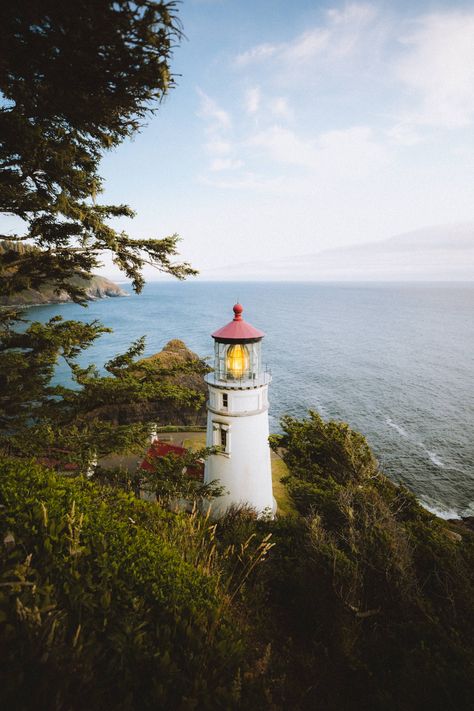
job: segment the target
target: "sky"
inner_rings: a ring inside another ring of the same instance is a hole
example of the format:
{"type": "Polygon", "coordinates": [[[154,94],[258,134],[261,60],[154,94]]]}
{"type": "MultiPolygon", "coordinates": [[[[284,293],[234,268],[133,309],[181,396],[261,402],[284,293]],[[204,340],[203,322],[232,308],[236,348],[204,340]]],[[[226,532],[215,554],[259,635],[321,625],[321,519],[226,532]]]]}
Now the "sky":
{"type": "MultiPolygon", "coordinates": [[[[178,11],[186,37],[176,49],[171,65],[177,84],[139,135],[105,156],[101,165],[106,187],[103,200],[130,204],[137,212],[136,219],[116,222],[132,235],[143,237],[180,233],[182,256],[206,274],[225,274],[226,266],[265,262],[387,240],[393,236],[427,228],[463,224],[474,225],[474,2],[324,2],[297,0],[183,0],[178,11]]],[[[107,265],[105,274],[119,276],[107,265]]]]}

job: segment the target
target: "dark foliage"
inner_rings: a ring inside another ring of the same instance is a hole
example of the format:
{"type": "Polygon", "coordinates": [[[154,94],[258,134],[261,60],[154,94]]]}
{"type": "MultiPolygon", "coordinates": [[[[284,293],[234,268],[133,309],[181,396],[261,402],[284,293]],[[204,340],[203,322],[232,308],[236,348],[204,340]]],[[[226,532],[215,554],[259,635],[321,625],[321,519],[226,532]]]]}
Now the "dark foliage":
{"type": "MultiPolygon", "coordinates": [[[[11,461],[3,466],[0,484],[3,548],[0,608],[8,682],[1,693],[20,700],[24,709],[37,708],[24,691],[34,689],[36,701],[55,689],[54,709],[99,708],[106,702],[117,708],[149,708],[153,703],[169,708],[320,709],[324,711],[390,710],[401,711],[469,709],[473,698],[474,536],[467,528],[461,533],[423,509],[408,491],[393,484],[380,472],[363,438],[341,423],[324,423],[314,412],[307,421],[284,420],[285,434],[273,440],[289,464],[288,486],[298,513],[271,521],[258,520],[250,508],[233,509],[215,526],[195,511],[191,516],[167,513],[158,506],[137,501],[134,478],[104,476],[107,486],[53,476],[34,466],[11,461]]],[[[175,476],[180,480],[175,462],[165,462],[175,476]]]]}
{"type": "Polygon", "coordinates": [[[114,488],[97,486],[83,479],[69,479],[49,473],[40,467],[12,460],[2,463],[0,474],[0,676],[0,706],[5,709],[32,710],[159,709],[236,708],[240,697],[239,667],[244,663],[242,633],[230,625],[228,606],[219,586],[218,569],[212,565],[212,529],[182,515],[173,515],[114,488]]]}
{"type": "Polygon", "coordinates": [[[324,422],[314,411],[307,420],[283,419],[284,435],[273,439],[273,447],[282,447],[289,472],[286,483],[300,515],[283,519],[270,526],[275,545],[262,574],[268,597],[264,623],[273,628],[273,673],[281,684],[278,698],[278,681],[274,685],[275,700],[294,709],[398,709],[414,711],[425,709],[470,708],[474,692],[474,537],[467,531],[461,540],[446,523],[424,510],[405,488],[394,485],[381,473],[364,438],[343,423],[324,422]]]}
{"type": "MultiPolygon", "coordinates": [[[[143,286],[142,268],[145,262],[180,279],[196,272],[188,265],[174,262],[178,237],[135,239],[111,227],[111,218],[134,215],[127,205],[101,205],[96,200],[103,186],[98,167],[103,153],[135,133],[173,85],[170,67],[171,51],[182,35],[174,3],[149,0],[78,0],[74,2],[20,0],[0,5],[0,212],[17,217],[19,234],[7,237],[0,248],[0,295],[5,297],[44,287],[83,303],[89,273],[100,264],[101,255],[106,252],[132,281],[136,292],[143,286]]],[[[142,445],[147,429],[139,424],[113,428],[104,415],[104,409],[153,402],[173,403],[193,410],[202,404],[202,395],[165,379],[144,379],[123,367],[143,350],[143,341],[136,344],[110,364],[110,377],[101,377],[95,369],[79,369],[75,358],[106,330],[98,323],[85,324],[53,318],[47,323],[22,326],[17,312],[0,309],[0,450],[14,454],[60,456],[68,452],[82,467],[95,454],[142,445]],[[73,382],[72,388],[54,387],[52,377],[59,357],[68,362],[73,382]]]]}
{"type": "Polygon", "coordinates": [[[143,284],[140,269],[146,261],[180,278],[195,272],[186,264],[173,264],[171,258],[176,252],[177,236],[160,239],[133,239],[109,226],[108,219],[122,216],[133,217],[133,211],[125,205],[100,205],[95,202],[103,183],[97,171],[102,154],[136,132],[156,101],[160,101],[173,84],[169,66],[172,49],[181,34],[173,2],[88,0],[74,2],[18,0],[14,3],[2,3],[0,9],[0,94],[3,99],[0,109],[0,211],[22,218],[25,225],[24,233],[8,239],[36,245],[40,251],[13,247],[0,255],[3,294],[31,288],[36,289],[46,282],[80,300],[84,292],[70,281],[77,274],[87,275],[98,266],[101,251],[111,251],[114,260],[140,290],[143,284]]]}

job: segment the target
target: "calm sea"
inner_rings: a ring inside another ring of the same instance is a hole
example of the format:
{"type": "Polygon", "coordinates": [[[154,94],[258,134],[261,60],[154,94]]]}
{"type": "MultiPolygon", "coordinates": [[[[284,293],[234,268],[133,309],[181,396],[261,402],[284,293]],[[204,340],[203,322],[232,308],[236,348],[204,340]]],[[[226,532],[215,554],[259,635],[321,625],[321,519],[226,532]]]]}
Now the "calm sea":
{"type": "MultiPolygon", "coordinates": [[[[29,318],[43,321],[58,313],[67,318],[86,320],[98,319],[115,331],[105,335],[83,355],[82,362],[101,365],[140,336],[147,335],[147,355],[159,351],[171,338],[180,338],[202,357],[213,353],[211,332],[232,318],[232,305],[239,299],[244,306],[244,318],[265,331],[264,357],[272,371],[270,428],[277,432],[281,415],[287,413],[303,417],[308,408],[317,409],[325,418],[342,419],[366,436],[388,477],[409,487],[427,507],[443,515],[474,515],[474,285],[355,285],[300,283],[249,283],[162,282],[148,284],[141,295],[96,301],[86,309],[70,304],[36,307],[28,310],[29,318]]],[[[67,379],[66,370],[59,367],[58,379],[67,379]]]]}

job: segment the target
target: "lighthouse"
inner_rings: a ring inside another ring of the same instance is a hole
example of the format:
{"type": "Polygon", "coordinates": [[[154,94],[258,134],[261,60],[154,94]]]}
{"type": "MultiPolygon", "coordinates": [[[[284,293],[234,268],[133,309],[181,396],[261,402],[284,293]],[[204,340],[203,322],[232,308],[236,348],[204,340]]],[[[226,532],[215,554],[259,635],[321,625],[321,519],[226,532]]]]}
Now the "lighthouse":
{"type": "Polygon", "coordinates": [[[220,516],[231,505],[250,505],[260,514],[274,514],[277,506],[273,498],[269,441],[268,404],[268,388],[272,378],[262,365],[261,347],[264,333],[242,319],[243,306],[237,304],[233,306],[234,317],[232,321],[213,333],[215,353],[214,372],[204,376],[208,386],[207,431],[206,443],[208,447],[219,446],[221,451],[208,457],[205,466],[205,484],[216,480],[224,489],[224,495],[212,502],[212,516],[220,516]]]}

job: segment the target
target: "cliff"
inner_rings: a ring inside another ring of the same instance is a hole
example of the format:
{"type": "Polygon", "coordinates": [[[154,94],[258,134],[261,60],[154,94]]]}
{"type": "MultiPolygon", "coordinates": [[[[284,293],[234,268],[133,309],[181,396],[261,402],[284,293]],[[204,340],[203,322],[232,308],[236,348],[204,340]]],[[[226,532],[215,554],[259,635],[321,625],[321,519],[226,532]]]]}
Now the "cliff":
{"type": "MultiPolygon", "coordinates": [[[[28,306],[55,303],[61,303],[71,301],[71,299],[67,293],[63,291],[56,293],[53,287],[45,286],[38,290],[32,289],[27,289],[18,293],[6,296],[0,296],[0,306],[28,306]]],[[[101,298],[127,296],[127,293],[115,283],[103,277],[96,275],[92,275],[88,280],[80,277],[75,277],[70,281],[78,286],[84,286],[87,299],[91,301],[101,298]]]]}
{"type": "MultiPolygon", "coordinates": [[[[3,293],[0,297],[0,306],[28,306],[55,303],[61,303],[71,301],[71,297],[64,291],[56,292],[53,284],[44,283],[39,289],[27,288],[22,291],[14,293],[3,293]]],[[[41,250],[32,245],[6,240],[0,240],[0,286],[4,278],[2,292],[7,291],[6,285],[11,276],[15,274],[18,268],[17,258],[24,254],[29,257],[37,255],[41,256],[41,250]]],[[[83,288],[87,299],[92,301],[99,298],[123,296],[127,296],[126,292],[113,282],[103,277],[91,274],[87,277],[77,276],[72,277],[69,281],[73,286],[83,288]]]]}

